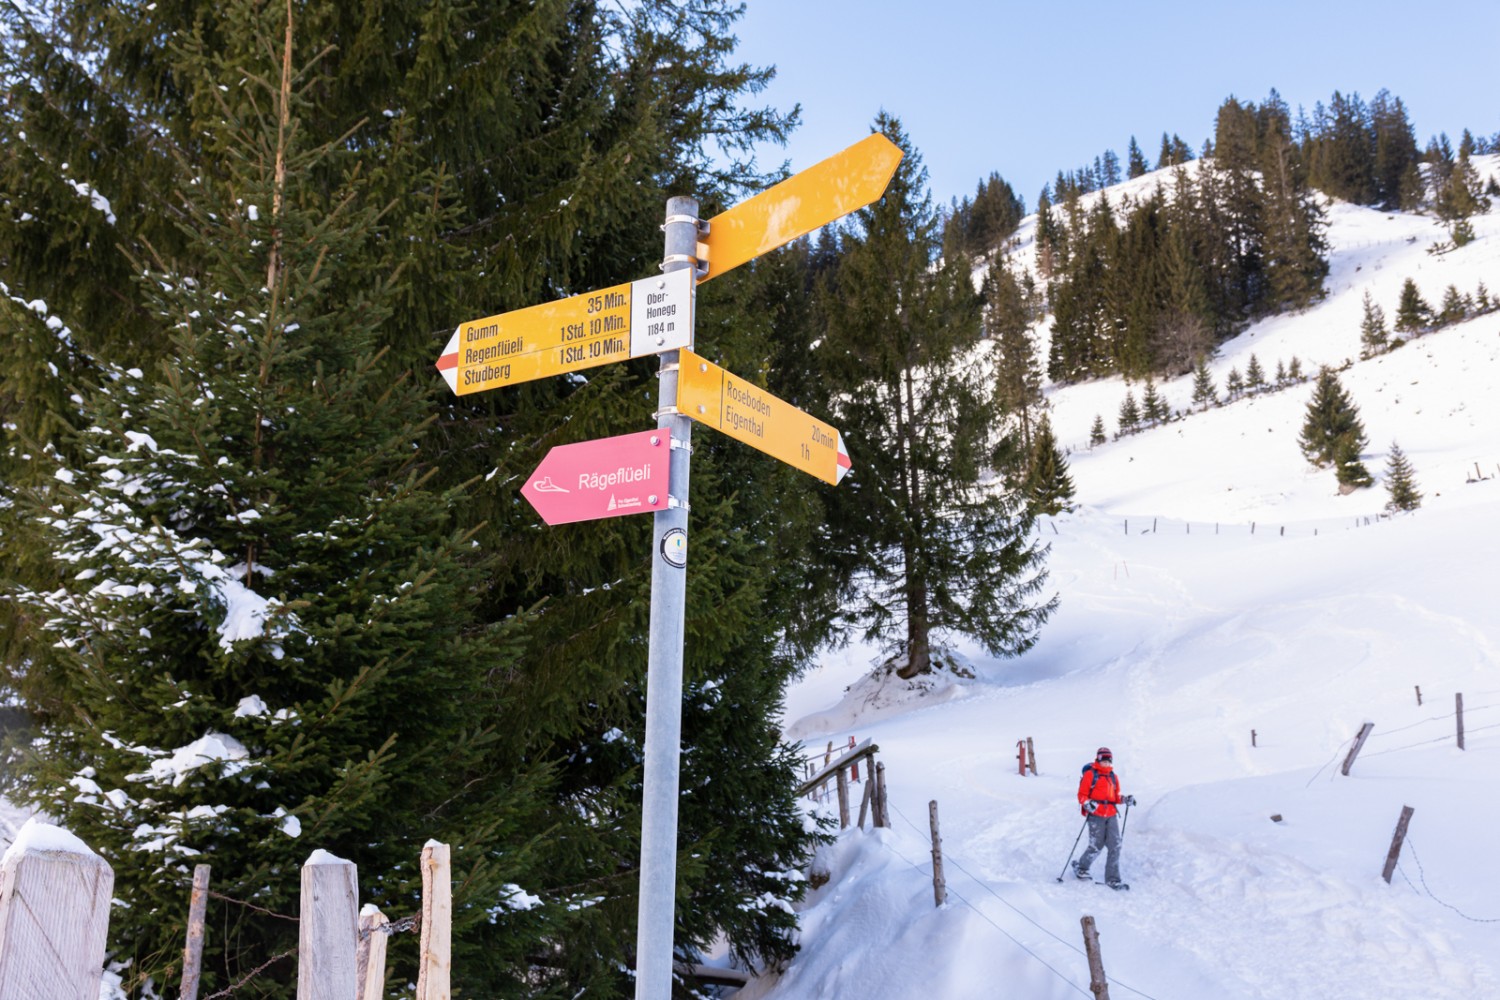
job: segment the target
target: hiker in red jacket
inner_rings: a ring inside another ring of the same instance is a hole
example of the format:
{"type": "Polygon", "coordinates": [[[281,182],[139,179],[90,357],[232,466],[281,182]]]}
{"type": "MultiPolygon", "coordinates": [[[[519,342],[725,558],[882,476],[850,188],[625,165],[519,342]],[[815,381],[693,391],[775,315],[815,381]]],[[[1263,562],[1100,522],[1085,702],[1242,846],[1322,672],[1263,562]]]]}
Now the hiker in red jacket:
{"type": "Polygon", "coordinates": [[[1120,804],[1134,805],[1134,796],[1121,796],[1118,777],[1113,770],[1111,750],[1107,747],[1099,747],[1093,764],[1085,765],[1078,789],[1078,798],[1089,832],[1089,845],[1073,866],[1078,879],[1092,879],[1088,869],[1101,849],[1106,849],[1106,884],[1113,888],[1127,888],[1120,878],[1119,866],[1120,832],[1117,808],[1120,804]]]}

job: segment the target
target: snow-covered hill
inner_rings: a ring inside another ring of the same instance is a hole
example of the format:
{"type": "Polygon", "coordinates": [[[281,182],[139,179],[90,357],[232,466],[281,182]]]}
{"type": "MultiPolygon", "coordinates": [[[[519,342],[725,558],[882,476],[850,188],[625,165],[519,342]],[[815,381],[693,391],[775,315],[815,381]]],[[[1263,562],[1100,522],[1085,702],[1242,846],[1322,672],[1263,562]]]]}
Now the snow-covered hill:
{"type": "MultiPolygon", "coordinates": [[[[1360,304],[1366,288],[1391,318],[1402,281],[1411,276],[1435,306],[1446,288],[1500,290],[1500,213],[1475,220],[1477,242],[1439,257],[1425,249],[1445,235],[1431,220],[1335,204],[1331,209],[1329,297],[1312,310],[1259,323],[1225,346],[1212,365],[1218,383],[1255,354],[1269,373],[1295,355],[1305,370],[1353,361],[1340,379],[1362,412],[1376,487],[1340,497],[1331,471],[1308,468],[1295,443],[1312,382],[1243,400],[1088,450],[1085,444],[1095,413],[1112,429],[1126,386],[1117,379],[1049,391],[1060,441],[1069,444],[1080,510],[1041,524],[1061,608],[1031,653],[999,663],[966,649],[978,679],[935,691],[873,691],[859,681],[876,657],[867,647],[830,654],[790,692],[786,731],[815,747],[873,737],[886,764],[895,828],[846,832],[817,862],[833,877],[802,906],[802,952],[784,975],[751,982],[738,1000],[1090,997],[1079,917],[1096,916],[1112,998],[1500,998],[1500,868],[1491,856],[1500,800],[1500,312],[1451,326],[1373,360],[1359,361],[1360,304]],[[1123,865],[1131,893],[1057,880],[1081,825],[1073,788],[1097,745],[1112,746],[1125,789],[1140,800],[1127,822],[1123,865]],[[1392,440],[1411,459],[1424,500],[1419,512],[1384,519],[1383,470],[1392,440]],[[950,899],[941,911],[932,905],[927,802],[939,801],[950,899]],[[1388,886],[1380,871],[1403,805],[1415,810],[1397,874],[1388,886]],[[1363,722],[1376,728],[1347,778],[1338,767],[1363,722]],[[1015,742],[1032,737],[1041,775],[1017,775],[1015,742]],[[1464,695],[1467,749],[1456,748],[1455,694],[1464,695]]],[[[1190,379],[1158,386],[1175,409],[1189,411],[1190,379]]],[[[1500,174],[1492,156],[1479,169],[1500,174]]]]}

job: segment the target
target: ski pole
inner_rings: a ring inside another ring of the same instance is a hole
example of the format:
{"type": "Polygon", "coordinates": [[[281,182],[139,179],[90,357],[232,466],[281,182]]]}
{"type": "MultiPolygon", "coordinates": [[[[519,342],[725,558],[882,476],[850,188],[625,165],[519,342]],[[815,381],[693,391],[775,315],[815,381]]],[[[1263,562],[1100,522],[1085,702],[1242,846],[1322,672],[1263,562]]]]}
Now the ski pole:
{"type": "Polygon", "coordinates": [[[1072,860],[1073,855],[1087,825],[1087,817],[1085,817],[1082,825],[1076,838],[1063,869],[1055,881],[1062,882],[1068,867],[1072,860]]]}
{"type": "Polygon", "coordinates": [[[1123,844],[1125,829],[1128,824],[1128,818],[1131,806],[1131,804],[1127,802],[1125,806],[1124,814],[1121,825],[1120,844],[1123,848],[1123,844]]]}

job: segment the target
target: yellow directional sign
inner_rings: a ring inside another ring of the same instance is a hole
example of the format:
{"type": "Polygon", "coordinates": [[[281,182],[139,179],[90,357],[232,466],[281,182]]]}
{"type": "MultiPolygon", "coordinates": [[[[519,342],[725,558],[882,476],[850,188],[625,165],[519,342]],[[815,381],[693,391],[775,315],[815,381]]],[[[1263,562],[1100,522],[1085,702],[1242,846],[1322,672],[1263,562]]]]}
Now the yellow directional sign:
{"type": "Polygon", "coordinates": [[[679,413],[709,426],[835,486],[852,467],[839,430],[685,349],[680,352],[677,404],[679,413]]]}
{"type": "Polygon", "coordinates": [[[692,343],[694,295],[691,270],[681,270],[461,324],[451,337],[436,365],[454,392],[460,395],[506,386],[688,346],[692,343]]]}
{"type": "Polygon", "coordinates": [[[900,149],[878,132],[709,220],[709,230],[698,246],[698,259],[708,264],[708,272],[699,279],[704,282],[870,203],[882,195],[903,155],[900,149]]]}

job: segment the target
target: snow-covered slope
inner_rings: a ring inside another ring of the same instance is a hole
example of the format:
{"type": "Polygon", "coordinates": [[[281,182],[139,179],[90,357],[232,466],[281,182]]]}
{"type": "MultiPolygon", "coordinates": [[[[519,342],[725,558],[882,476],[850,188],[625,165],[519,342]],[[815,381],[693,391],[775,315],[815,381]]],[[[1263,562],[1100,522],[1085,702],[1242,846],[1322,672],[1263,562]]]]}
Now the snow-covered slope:
{"type": "MultiPolygon", "coordinates": [[[[1308,468],[1295,443],[1312,383],[1246,399],[1089,450],[1083,445],[1096,412],[1111,429],[1126,386],[1116,379],[1051,391],[1055,424],[1070,456],[1081,509],[1040,525],[1061,609],[1026,656],[998,663],[967,649],[977,680],[930,692],[873,691],[859,681],[876,656],[866,647],[830,654],[790,692],[786,731],[816,747],[873,737],[886,764],[894,828],[848,832],[817,861],[833,877],[803,905],[803,951],[784,975],[753,981],[739,999],[1090,997],[1079,917],[1096,916],[1113,998],[1500,998],[1500,868],[1489,855],[1500,812],[1500,312],[1438,331],[1373,360],[1359,361],[1360,302],[1367,287],[1391,318],[1406,276],[1436,305],[1446,287],[1500,289],[1500,216],[1475,219],[1478,242],[1438,257],[1425,248],[1445,235],[1428,219],[1333,205],[1328,300],[1307,312],[1260,322],[1224,348],[1212,366],[1219,382],[1254,353],[1268,372],[1296,355],[1305,371],[1353,360],[1341,378],[1366,423],[1374,488],[1340,497],[1332,473],[1308,468]],[[1057,879],[1081,826],[1073,788],[1096,746],[1112,746],[1125,789],[1140,799],[1127,822],[1123,865],[1131,893],[1057,879]],[[1413,514],[1383,519],[1382,475],[1390,442],[1397,440],[1414,466],[1424,506],[1413,514]],[[933,908],[928,801],[939,802],[950,900],[933,908]],[[1402,806],[1416,810],[1392,885],[1380,873],[1402,806]],[[1349,777],[1338,768],[1362,722],[1376,726],[1349,777]],[[1017,775],[1015,742],[1032,737],[1041,775],[1017,775]],[[1455,694],[1464,695],[1467,749],[1456,748],[1455,694]]],[[[1175,409],[1189,410],[1190,380],[1159,386],[1175,409]]]]}

